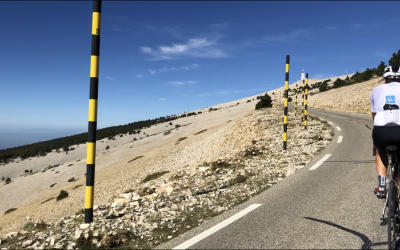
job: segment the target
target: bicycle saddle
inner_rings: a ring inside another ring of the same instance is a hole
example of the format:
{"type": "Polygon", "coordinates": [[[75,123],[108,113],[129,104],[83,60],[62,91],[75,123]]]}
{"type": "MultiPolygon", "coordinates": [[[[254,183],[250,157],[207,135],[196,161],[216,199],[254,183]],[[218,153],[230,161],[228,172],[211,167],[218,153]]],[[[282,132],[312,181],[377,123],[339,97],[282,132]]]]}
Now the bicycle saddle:
{"type": "Polygon", "coordinates": [[[397,147],[395,146],[388,146],[387,145],[386,150],[389,154],[396,154],[397,152],[397,147]]]}

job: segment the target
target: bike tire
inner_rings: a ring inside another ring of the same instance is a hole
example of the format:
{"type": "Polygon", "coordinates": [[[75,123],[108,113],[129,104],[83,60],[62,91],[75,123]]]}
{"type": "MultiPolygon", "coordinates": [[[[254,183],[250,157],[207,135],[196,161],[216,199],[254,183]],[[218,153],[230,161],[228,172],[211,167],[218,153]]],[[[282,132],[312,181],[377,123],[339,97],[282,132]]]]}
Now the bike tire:
{"type": "Polygon", "coordinates": [[[388,249],[395,249],[396,239],[397,234],[396,217],[396,202],[395,197],[396,197],[395,193],[396,193],[394,180],[393,182],[392,180],[389,185],[389,188],[387,193],[388,197],[388,210],[387,214],[388,222],[388,249]]]}

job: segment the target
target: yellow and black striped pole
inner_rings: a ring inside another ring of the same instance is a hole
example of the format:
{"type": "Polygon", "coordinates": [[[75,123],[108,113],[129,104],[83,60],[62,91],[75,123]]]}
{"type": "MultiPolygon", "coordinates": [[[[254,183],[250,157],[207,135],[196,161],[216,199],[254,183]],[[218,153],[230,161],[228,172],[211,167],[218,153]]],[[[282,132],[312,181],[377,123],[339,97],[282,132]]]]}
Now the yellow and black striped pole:
{"type": "Polygon", "coordinates": [[[303,80],[302,95],[302,108],[301,121],[303,121],[304,113],[304,82],[306,81],[303,80]]]}
{"type": "Polygon", "coordinates": [[[295,100],[295,116],[297,116],[297,95],[298,89],[298,85],[296,82],[296,90],[295,95],[296,93],[295,100]]]}
{"type": "Polygon", "coordinates": [[[91,62],[90,67],[90,84],[89,105],[88,128],[87,157],[87,171],[86,178],[85,201],[85,217],[84,222],[89,223],[93,222],[94,181],[95,177],[95,167],[96,145],[97,116],[98,94],[99,60],[100,38],[101,9],[101,0],[93,0],[92,30],[91,62]]]}
{"type": "Polygon", "coordinates": [[[288,104],[288,97],[289,79],[289,67],[290,55],[286,55],[286,64],[285,79],[285,83],[284,102],[284,111],[283,130],[283,150],[286,150],[287,148],[287,122],[288,104]]]}
{"type": "Polygon", "coordinates": [[[304,128],[307,129],[307,107],[308,91],[308,73],[306,73],[306,79],[305,94],[304,115],[304,128]]]}

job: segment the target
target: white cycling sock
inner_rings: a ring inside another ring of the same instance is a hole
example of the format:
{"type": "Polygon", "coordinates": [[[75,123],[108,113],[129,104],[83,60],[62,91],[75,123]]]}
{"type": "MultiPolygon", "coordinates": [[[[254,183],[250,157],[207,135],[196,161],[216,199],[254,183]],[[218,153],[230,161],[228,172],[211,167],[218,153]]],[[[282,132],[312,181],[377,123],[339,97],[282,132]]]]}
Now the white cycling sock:
{"type": "Polygon", "coordinates": [[[379,175],[378,177],[379,187],[385,187],[386,180],[386,176],[384,175],[379,175]]]}

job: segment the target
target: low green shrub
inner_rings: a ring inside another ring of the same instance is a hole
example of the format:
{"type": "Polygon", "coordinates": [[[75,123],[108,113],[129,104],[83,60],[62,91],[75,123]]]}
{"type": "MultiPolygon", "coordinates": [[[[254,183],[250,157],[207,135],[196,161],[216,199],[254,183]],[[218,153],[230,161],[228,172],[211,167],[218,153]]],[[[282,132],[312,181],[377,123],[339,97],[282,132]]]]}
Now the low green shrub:
{"type": "Polygon", "coordinates": [[[10,208],[12,209],[7,209],[9,210],[5,211],[4,215],[5,215],[14,211],[18,209],[16,208],[10,208]]]}
{"type": "Polygon", "coordinates": [[[147,175],[145,179],[143,179],[142,183],[144,183],[158,178],[170,172],[171,171],[160,171],[162,172],[158,172],[148,175],[148,177],[147,175]]]}
{"type": "Polygon", "coordinates": [[[73,182],[77,180],[73,177],[69,179],[68,182],[73,182]]]}
{"type": "Polygon", "coordinates": [[[129,163],[138,159],[144,157],[144,155],[136,157],[133,159],[128,161],[128,163],[129,163]]]}
{"type": "Polygon", "coordinates": [[[35,228],[35,224],[33,222],[29,222],[25,224],[23,228],[25,231],[33,231],[35,228]]]}
{"type": "Polygon", "coordinates": [[[180,138],[179,138],[177,142],[179,142],[183,140],[187,139],[187,137],[182,137],[180,138]]]}
{"type": "Polygon", "coordinates": [[[206,131],[207,131],[207,129],[203,129],[205,130],[202,130],[198,132],[195,134],[193,135],[197,135],[206,131]]]}
{"type": "Polygon", "coordinates": [[[40,203],[43,204],[47,202],[56,198],[57,197],[52,197],[40,203]]]}
{"type": "Polygon", "coordinates": [[[59,195],[57,196],[56,201],[59,201],[68,197],[68,192],[63,190],[61,190],[59,195]]]}

